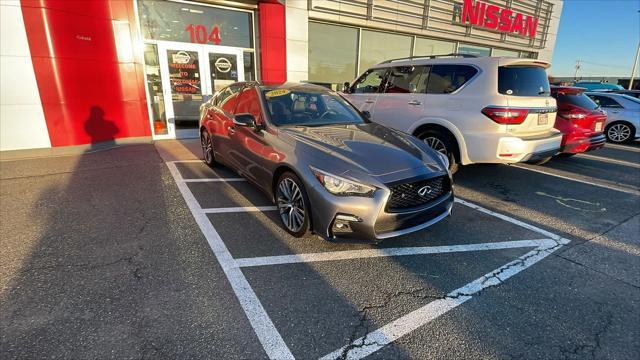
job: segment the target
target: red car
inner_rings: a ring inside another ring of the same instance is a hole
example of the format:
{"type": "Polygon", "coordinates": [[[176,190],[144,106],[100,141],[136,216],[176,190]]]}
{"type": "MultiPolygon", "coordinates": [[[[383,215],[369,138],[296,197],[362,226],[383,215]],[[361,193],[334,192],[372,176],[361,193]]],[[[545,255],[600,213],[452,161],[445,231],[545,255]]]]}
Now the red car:
{"type": "Polygon", "coordinates": [[[551,94],[557,101],[558,111],[555,124],[555,128],[561,131],[563,134],[561,145],[561,151],[566,157],[574,154],[598,149],[604,146],[606,138],[603,132],[606,119],[606,112],[602,109],[583,92],[587,89],[575,87],[551,86],[551,94]]]}

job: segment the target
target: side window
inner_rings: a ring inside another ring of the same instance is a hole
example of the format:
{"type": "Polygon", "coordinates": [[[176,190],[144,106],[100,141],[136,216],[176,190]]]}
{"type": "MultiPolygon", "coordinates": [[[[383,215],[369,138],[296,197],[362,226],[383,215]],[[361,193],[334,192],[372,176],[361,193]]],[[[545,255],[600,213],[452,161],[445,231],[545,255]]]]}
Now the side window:
{"type": "Polygon", "coordinates": [[[425,66],[402,66],[400,67],[394,67],[390,69],[387,75],[386,87],[384,93],[411,93],[418,92],[421,87],[421,82],[425,81],[421,79],[425,66]]]}
{"type": "Polygon", "coordinates": [[[237,106],[235,110],[235,114],[243,114],[248,113],[254,116],[256,123],[262,123],[262,114],[260,102],[258,95],[254,86],[244,88],[238,97],[237,106]]]}
{"type": "Polygon", "coordinates": [[[373,70],[370,70],[366,73],[354,83],[353,88],[353,93],[378,93],[383,85],[384,81],[384,76],[387,70],[388,69],[377,69],[373,70]]]}
{"type": "Polygon", "coordinates": [[[474,76],[478,72],[474,67],[466,65],[435,65],[431,67],[427,88],[427,93],[434,94],[446,94],[454,92],[462,86],[474,76]]]}
{"type": "Polygon", "coordinates": [[[226,89],[217,106],[227,113],[233,114],[236,106],[237,101],[238,93],[242,87],[242,85],[231,85],[226,89]]]}
{"type": "Polygon", "coordinates": [[[603,96],[592,96],[593,99],[599,106],[609,108],[622,108],[622,106],[615,100],[611,98],[603,96]]]}

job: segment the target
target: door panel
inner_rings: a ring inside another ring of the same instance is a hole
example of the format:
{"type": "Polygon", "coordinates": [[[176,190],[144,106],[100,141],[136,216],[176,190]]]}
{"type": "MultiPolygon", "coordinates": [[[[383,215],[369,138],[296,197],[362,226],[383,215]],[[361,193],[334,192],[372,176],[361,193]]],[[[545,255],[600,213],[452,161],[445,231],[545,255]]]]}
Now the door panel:
{"type": "Polygon", "coordinates": [[[375,105],[378,98],[378,94],[382,91],[385,84],[384,80],[387,69],[374,69],[368,71],[355,81],[351,88],[350,94],[344,96],[360,111],[368,111],[374,116],[375,105]]]}
{"type": "Polygon", "coordinates": [[[405,66],[391,68],[387,74],[384,94],[381,94],[376,101],[373,120],[384,125],[403,131],[407,131],[415,123],[424,116],[424,95],[419,92],[423,92],[426,88],[425,83],[422,78],[428,77],[428,67],[418,66],[405,66]]]}

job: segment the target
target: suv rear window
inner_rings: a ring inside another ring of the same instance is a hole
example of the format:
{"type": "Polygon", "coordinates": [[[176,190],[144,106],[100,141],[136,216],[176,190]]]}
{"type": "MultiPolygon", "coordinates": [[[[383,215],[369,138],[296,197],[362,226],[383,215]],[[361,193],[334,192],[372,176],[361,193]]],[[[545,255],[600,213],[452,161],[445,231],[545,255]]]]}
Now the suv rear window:
{"type": "Polygon", "coordinates": [[[547,75],[544,68],[536,66],[502,66],[498,68],[498,90],[500,94],[515,96],[549,96],[550,92],[550,88],[547,75]]]}
{"type": "Polygon", "coordinates": [[[566,94],[560,93],[553,97],[555,97],[559,103],[566,103],[588,110],[594,110],[598,108],[598,105],[590,98],[586,94],[582,93],[578,94],[566,94]]]}

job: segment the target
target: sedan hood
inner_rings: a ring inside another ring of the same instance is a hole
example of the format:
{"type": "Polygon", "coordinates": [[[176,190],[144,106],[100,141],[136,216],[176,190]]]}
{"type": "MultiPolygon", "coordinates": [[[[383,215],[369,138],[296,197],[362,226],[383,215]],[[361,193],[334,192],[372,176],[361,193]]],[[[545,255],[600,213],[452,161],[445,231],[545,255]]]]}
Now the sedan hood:
{"type": "Polygon", "coordinates": [[[381,176],[416,168],[428,166],[433,171],[443,170],[443,168],[435,158],[436,154],[427,149],[422,149],[407,135],[374,123],[353,125],[333,125],[313,127],[280,127],[281,138],[295,147],[304,144],[309,146],[310,150],[332,155],[345,162],[348,169],[358,170],[373,176],[381,176]]]}

